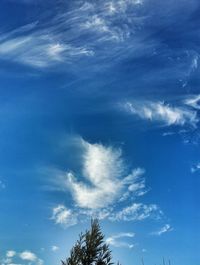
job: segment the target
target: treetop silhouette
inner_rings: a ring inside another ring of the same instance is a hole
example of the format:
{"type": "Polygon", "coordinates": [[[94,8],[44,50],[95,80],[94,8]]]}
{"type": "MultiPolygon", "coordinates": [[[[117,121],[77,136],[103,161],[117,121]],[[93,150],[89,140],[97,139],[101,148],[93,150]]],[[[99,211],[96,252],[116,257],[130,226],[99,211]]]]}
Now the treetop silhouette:
{"type": "Polygon", "coordinates": [[[109,248],[109,245],[104,242],[104,236],[101,231],[100,226],[97,219],[91,221],[91,228],[84,233],[80,234],[79,238],[76,243],[71,250],[70,255],[66,260],[67,261],[62,261],[62,265],[111,265],[113,264],[112,260],[111,251],[109,248]]]}

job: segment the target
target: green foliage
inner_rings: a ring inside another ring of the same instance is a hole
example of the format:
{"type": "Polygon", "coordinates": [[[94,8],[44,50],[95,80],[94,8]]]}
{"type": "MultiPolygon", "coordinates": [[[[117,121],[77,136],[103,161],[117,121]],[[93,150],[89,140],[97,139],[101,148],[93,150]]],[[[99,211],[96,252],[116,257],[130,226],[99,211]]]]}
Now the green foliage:
{"type": "Polygon", "coordinates": [[[108,245],[104,242],[104,236],[101,231],[99,224],[97,220],[92,220],[91,223],[91,228],[84,233],[79,236],[79,239],[71,250],[69,258],[67,258],[65,262],[63,261],[62,260],[62,265],[111,265],[114,263],[110,260],[112,259],[111,252],[108,245]]]}

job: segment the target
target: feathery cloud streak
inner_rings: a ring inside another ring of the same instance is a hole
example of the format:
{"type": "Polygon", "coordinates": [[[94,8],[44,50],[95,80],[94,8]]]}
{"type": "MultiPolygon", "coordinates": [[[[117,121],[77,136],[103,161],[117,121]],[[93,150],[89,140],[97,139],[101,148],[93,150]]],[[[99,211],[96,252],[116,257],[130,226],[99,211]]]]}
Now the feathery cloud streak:
{"type": "Polygon", "coordinates": [[[161,229],[157,231],[152,233],[152,235],[155,235],[160,236],[165,233],[172,231],[173,231],[173,226],[172,228],[170,224],[165,224],[161,229]]]}
{"type": "Polygon", "coordinates": [[[185,106],[184,105],[180,106],[172,106],[163,102],[145,101],[141,101],[143,102],[127,102],[124,106],[127,111],[131,114],[140,117],[141,119],[148,120],[152,122],[155,122],[160,123],[166,126],[173,126],[171,125],[183,126],[188,125],[194,128],[195,128],[199,120],[198,116],[196,111],[192,110],[185,106]]]}
{"type": "Polygon", "coordinates": [[[200,95],[194,95],[192,96],[191,96],[184,101],[185,104],[192,107],[193,108],[197,110],[200,110],[200,95]]]}
{"type": "Polygon", "coordinates": [[[121,247],[130,248],[130,249],[134,247],[134,244],[131,244],[121,239],[128,238],[132,238],[136,235],[133,233],[119,233],[115,235],[113,235],[111,236],[106,239],[107,244],[108,244],[115,247],[121,247]]]}
{"type": "Polygon", "coordinates": [[[67,10],[56,10],[56,15],[46,23],[37,21],[0,34],[0,59],[22,64],[40,69],[52,67],[57,65],[70,64],[79,59],[90,57],[94,55],[100,55],[99,51],[102,51],[102,56],[110,54],[117,49],[121,49],[120,44],[127,40],[133,32],[136,25],[139,23],[134,9],[142,5],[142,1],[137,1],[121,0],[113,1],[107,0],[100,5],[96,2],[86,2],[78,1],[69,8],[63,7],[67,10]],[[112,46],[112,49],[107,49],[108,44],[112,46]],[[117,21],[123,17],[122,23],[117,21]],[[131,9],[134,12],[130,13],[131,9]]]}

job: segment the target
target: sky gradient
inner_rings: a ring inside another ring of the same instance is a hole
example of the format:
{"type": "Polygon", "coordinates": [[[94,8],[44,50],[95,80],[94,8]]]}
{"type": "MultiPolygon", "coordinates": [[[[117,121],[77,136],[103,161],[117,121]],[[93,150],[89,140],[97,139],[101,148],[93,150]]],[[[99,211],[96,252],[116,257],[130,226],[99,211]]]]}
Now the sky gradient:
{"type": "Polygon", "coordinates": [[[166,264],[170,258],[172,265],[197,265],[200,261],[199,247],[200,243],[199,225],[200,221],[199,203],[200,173],[200,87],[200,47],[200,4],[198,0],[187,1],[135,0],[76,1],[68,0],[2,0],[0,6],[0,170],[0,265],[51,265],[60,264],[60,260],[66,258],[79,233],[89,227],[91,216],[99,219],[105,238],[113,252],[114,261],[119,261],[124,265],[141,264],[142,256],[146,265],[160,265],[164,256],[166,264]]]}

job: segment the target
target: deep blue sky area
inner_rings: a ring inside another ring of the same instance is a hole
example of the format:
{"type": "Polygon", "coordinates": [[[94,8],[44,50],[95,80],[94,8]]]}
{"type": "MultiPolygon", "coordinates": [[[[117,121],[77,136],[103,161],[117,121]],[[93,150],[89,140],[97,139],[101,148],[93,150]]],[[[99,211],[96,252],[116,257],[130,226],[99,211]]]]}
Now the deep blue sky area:
{"type": "Polygon", "coordinates": [[[200,44],[200,4],[198,0],[163,1],[159,0],[107,0],[103,1],[65,0],[1,0],[0,7],[0,265],[51,265],[60,264],[60,260],[66,258],[79,233],[89,227],[91,218],[98,218],[107,242],[112,250],[114,261],[119,261],[124,265],[140,264],[143,257],[145,265],[159,265],[163,263],[174,265],[198,265],[200,258],[199,248],[200,242],[199,224],[200,220],[199,198],[200,180],[200,44]]]}

